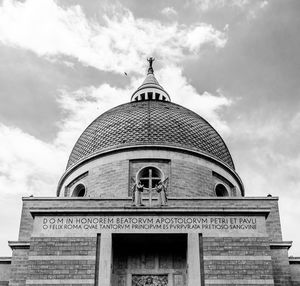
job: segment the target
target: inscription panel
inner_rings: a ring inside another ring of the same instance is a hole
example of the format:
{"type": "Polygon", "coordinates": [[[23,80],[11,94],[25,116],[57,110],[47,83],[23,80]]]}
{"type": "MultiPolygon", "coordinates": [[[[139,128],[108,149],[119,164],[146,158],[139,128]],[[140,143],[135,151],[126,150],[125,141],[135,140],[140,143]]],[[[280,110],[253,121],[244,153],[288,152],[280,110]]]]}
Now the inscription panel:
{"type": "Polygon", "coordinates": [[[247,237],[252,236],[261,237],[266,236],[265,218],[262,216],[174,216],[163,216],[159,215],[149,216],[136,216],[130,215],[124,216],[107,215],[91,216],[36,216],[34,222],[33,237],[45,236],[49,237],[82,236],[93,236],[97,233],[103,233],[105,232],[114,233],[202,233],[206,236],[243,236],[247,237]]]}

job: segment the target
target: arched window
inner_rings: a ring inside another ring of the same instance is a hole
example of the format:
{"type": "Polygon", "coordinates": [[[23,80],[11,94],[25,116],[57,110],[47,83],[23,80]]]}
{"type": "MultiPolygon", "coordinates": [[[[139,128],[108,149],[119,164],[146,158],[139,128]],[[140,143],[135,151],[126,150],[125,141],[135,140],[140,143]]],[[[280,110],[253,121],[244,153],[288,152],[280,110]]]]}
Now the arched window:
{"type": "Polygon", "coordinates": [[[157,168],[152,166],[150,166],[142,169],[137,175],[137,180],[140,181],[145,188],[153,188],[157,185],[159,181],[163,179],[163,175],[161,171],[157,168]]]}
{"type": "Polygon", "coordinates": [[[82,184],[78,184],[74,189],[72,195],[72,197],[84,197],[86,192],[86,189],[84,185],[82,184]]]}
{"type": "Polygon", "coordinates": [[[229,194],[226,187],[222,184],[218,183],[220,184],[218,184],[215,186],[215,190],[217,197],[224,197],[229,196],[229,194]]]}

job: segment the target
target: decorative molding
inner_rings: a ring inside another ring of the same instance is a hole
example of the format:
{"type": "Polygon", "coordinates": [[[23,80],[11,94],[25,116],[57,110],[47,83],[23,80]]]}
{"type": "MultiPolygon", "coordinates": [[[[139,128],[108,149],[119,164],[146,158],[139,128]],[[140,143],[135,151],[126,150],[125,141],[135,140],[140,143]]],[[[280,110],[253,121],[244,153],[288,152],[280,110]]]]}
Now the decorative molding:
{"type": "Polygon", "coordinates": [[[292,264],[300,264],[300,257],[289,257],[289,263],[292,264]]]}
{"type": "MultiPolygon", "coordinates": [[[[194,197],[169,197],[168,200],[195,200],[204,201],[223,200],[246,201],[248,200],[253,201],[278,201],[279,197],[274,196],[272,197],[205,197],[198,196],[194,197]]],[[[131,200],[131,198],[127,196],[128,197],[122,197],[118,198],[114,197],[103,198],[95,197],[85,197],[81,198],[71,197],[22,197],[23,202],[24,201],[50,201],[59,200],[63,201],[70,200],[76,200],[81,199],[79,200],[101,201],[127,201],[131,200]]]]}
{"type": "Polygon", "coordinates": [[[292,245],[293,242],[291,241],[281,241],[279,242],[271,242],[270,244],[270,248],[273,249],[289,249],[292,245]]]}
{"type": "Polygon", "coordinates": [[[8,241],[8,244],[9,246],[12,250],[17,249],[29,249],[30,247],[30,242],[28,241],[8,241]]]}
{"type": "Polygon", "coordinates": [[[69,188],[76,184],[78,182],[82,179],[88,176],[89,172],[90,171],[87,171],[83,173],[72,180],[66,187],[69,188]]]}
{"type": "Polygon", "coordinates": [[[129,206],[124,208],[117,208],[113,207],[109,208],[99,208],[95,209],[91,208],[59,208],[55,209],[43,208],[31,208],[30,212],[33,217],[37,215],[44,214],[52,215],[63,214],[79,214],[86,213],[90,214],[97,213],[151,213],[155,212],[164,213],[185,213],[192,214],[190,213],[211,214],[218,215],[218,214],[251,215],[262,215],[267,217],[270,212],[270,209],[260,208],[251,209],[229,208],[193,208],[189,207],[185,208],[171,207],[163,206],[165,207],[135,207],[129,206]]]}
{"type": "Polygon", "coordinates": [[[12,258],[13,257],[0,257],[0,264],[11,264],[12,258]]]}

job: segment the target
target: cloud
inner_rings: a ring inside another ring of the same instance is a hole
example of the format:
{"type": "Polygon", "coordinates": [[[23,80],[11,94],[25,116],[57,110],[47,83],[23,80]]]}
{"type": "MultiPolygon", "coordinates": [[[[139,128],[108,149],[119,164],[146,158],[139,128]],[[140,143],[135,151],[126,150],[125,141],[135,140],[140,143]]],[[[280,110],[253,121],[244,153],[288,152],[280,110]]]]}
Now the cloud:
{"type": "Polygon", "coordinates": [[[9,127],[2,124],[0,126],[0,177],[1,193],[4,194],[12,193],[25,194],[29,195],[38,193],[41,195],[46,194],[50,187],[53,188],[57,177],[62,171],[62,150],[59,149],[54,145],[43,142],[15,127],[9,127]]]}
{"type": "MultiPolygon", "coordinates": [[[[205,24],[201,24],[196,27],[187,34],[186,39],[186,43],[189,47],[190,50],[197,53],[201,47],[208,43],[214,43],[215,46],[219,48],[223,48],[226,44],[227,42],[227,38],[223,32],[217,31],[210,25],[205,24]]],[[[225,26],[225,29],[228,29],[228,26],[225,26]]]]}
{"type": "Polygon", "coordinates": [[[111,86],[108,84],[103,84],[98,87],[91,86],[87,87],[84,87],[74,91],[61,90],[61,91],[57,99],[59,105],[64,111],[66,115],[62,122],[59,121],[60,129],[55,140],[55,144],[62,147],[69,153],[80,135],[87,126],[98,116],[107,110],[118,105],[129,101],[130,97],[130,90],[126,88],[122,89],[111,86]]]}
{"type": "Polygon", "coordinates": [[[290,125],[289,125],[291,129],[295,132],[300,131],[300,112],[299,112],[295,114],[291,120],[290,125]]]}
{"type": "MultiPolygon", "coordinates": [[[[144,75],[137,77],[132,77],[130,83],[124,88],[118,88],[107,84],[103,84],[97,87],[93,86],[84,87],[74,91],[62,90],[58,98],[58,102],[60,106],[65,112],[66,116],[62,123],[60,121],[61,128],[55,141],[56,145],[65,145],[71,143],[67,148],[69,151],[76,140],[89,123],[99,115],[111,108],[129,101],[131,95],[144,80],[144,75]]],[[[180,68],[174,65],[170,65],[157,71],[156,76],[160,83],[170,95],[171,100],[192,110],[199,114],[209,121],[217,130],[224,134],[230,131],[229,127],[225,121],[221,119],[220,114],[221,109],[231,105],[232,101],[224,96],[220,90],[213,94],[206,92],[199,94],[194,87],[190,84],[180,68]]]]}
{"type": "MultiPolygon", "coordinates": [[[[298,174],[300,173],[300,158],[299,154],[292,157],[287,156],[276,151],[270,144],[266,144],[263,146],[247,146],[247,152],[243,152],[239,153],[237,149],[236,152],[239,155],[235,161],[239,173],[246,187],[246,196],[260,196],[264,197],[271,193],[274,196],[279,196],[279,203],[282,225],[282,232],[285,240],[295,240],[295,244],[288,253],[296,255],[300,253],[300,246],[298,236],[298,229],[292,226],[298,225],[297,219],[299,216],[299,211],[298,209],[299,201],[300,179],[298,174]]],[[[235,136],[239,136],[239,134],[235,134],[235,136]]]]}
{"type": "Polygon", "coordinates": [[[215,95],[208,92],[204,92],[203,94],[199,94],[195,88],[189,83],[187,78],[183,74],[182,69],[176,66],[169,66],[160,70],[157,77],[161,79],[160,83],[164,87],[171,97],[171,100],[192,110],[202,116],[207,120],[220,132],[224,135],[231,131],[226,122],[220,117],[220,111],[224,108],[228,107],[233,103],[230,99],[226,97],[222,94],[221,90],[217,90],[215,95]]]}
{"type": "Polygon", "coordinates": [[[256,112],[246,118],[240,117],[230,123],[231,131],[229,138],[229,142],[231,142],[236,168],[244,183],[246,189],[245,191],[247,196],[267,196],[268,193],[279,197],[279,202],[282,225],[282,231],[286,240],[295,240],[295,245],[290,249],[290,254],[295,254],[300,251],[300,247],[297,230],[293,225],[297,225],[297,217],[299,217],[299,211],[296,204],[299,204],[300,174],[299,134],[300,112],[285,120],[283,116],[279,116],[275,110],[271,117],[262,112],[260,106],[256,112]]]}
{"type": "Polygon", "coordinates": [[[265,8],[269,3],[269,2],[265,0],[261,2],[259,6],[261,7],[259,8],[265,8]]]}
{"type": "MultiPolygon", "coordinates": [[[[218,109],[228,104],[222,95],[203,94],[199,95],[184,76],[181,69],[175,66],[187,56],[196,56],[200,54],[203,47],[209,45],[216,49],[223,48],[227,40],[226,34],[205,23],[198,23],[192,26],[180,25],[176,23],[164,24],[154,20],[135,18],[131,12],[124,8],[112,9],[104,14],[100,22],[86,17],[80,6],[73,6],[66,8],[61,7],[53,0],[31,0],[23,1],[3,0],[0,5],[0,43],[6,46],[28,50],[54,63],[61,62],[72,68],[72,58],[103,71],[107,71],[119,73],[132,72],[128,86],[120,88],[107,84],[83,87],[77,90],[70,90],[66,87],[57,93],[57,103],[64,114],[64,119],[56,124],[59,130],[53,142],[45,142],[13,126],[0,125],[0,181],[2,196],[27,196],[31,194],[35,196],[54,196],[57,183],[65,168],[68,156],[75,142],[89,123],[104,111],[119,104],[129,101],[130,95],[143,81],[144,61],[148,55],[157,55],[163,64],[161,70],[157,74],[163,79],[170,80],[173,85],[168,85],[169,91],[175,102],[181,92],[184,96],[191,92],[184,105],[188,107],[195,106],[199,103],[199,110],[203,110],[203,116],[211,117],[222,130],[222,123],[218,115],[218,109]],[[203,105],[208,105],[206,110],[203,105]]],[[[2,201],[0,207],[7,210],[6,201],[2,201]]],[[[168,13],[175,13],[170,8],[168,13]]]]}
{"type": "Polygon", "coordinates": [[[217,8],[222,8],[227,6],[230,7],[236,7],[242,9],[248,5],[251,1],[247,0],[191,0],[190,2],[196,5],[198,8],[199,9],[203,11],[206,11],[217,8]]]}
{"type": "Polygon", "coordinates": [[[259,11],[265,8],[266,8],[270,1],[264,0],[210,0],[189,0],[187,5],[189,6],[193,5],[199,10],[203,12],[209,12],[213,10],[219,9],[230,8],[237,10],[242,13],[246,15],[247,19],[253,19],[257,17],[259,11]]]}
{"type": "MultiPolygon", "coordinates": [[[[143,77],[132,78],[132,80],[126,88],[118,88],[107,84],[103,84],[97,87],[93,86],[84,87],[74,91],[70,91],[65,89],[60,91],[57,97],[57,103],[64,113],[63,121],[57,122],[59,130],[55,139],[51,142],[45,142],[24,132],[18,128],[0,124],[0,184],[3,188],[3,192],[10,192],[29,195],[29,194],[40,195],[54,195],[56,184],[63,172],[67,161],[67,157],[76,141],[85,128],[98,116],[107,110],[115,106],[129,101],[130,95],[143,82],[143,77]]],[[[215,95],[208,93],[199,94],[184,76],[182,70],[174,65],[169,67],[159,70],[157,76],[170,95],[173,101],[197,112],[211,123],[220,131],[224,133],[229,131],[227,124],[220,117],[219,110],[230,105],[231,101],[222,95],[221,91],[217,91],[215,95]]]]}
{"type": "Polygon", "coordinates": [[[161,13],[166,16],[173,16],[177,15],[177,12],[174,7],[166,7],[162,9],[161,13]]]}
{"type": "Polygon", "coordinates": [[[95,67],[100,70],[109,71],[120,73],[133,71],[141,73],[143,60],[149,55],[157,54],[166,62],[177,62],[189,55],[198,55],[203,45],[210,45],[217,48],[222,48],[226,43],[226,35],[222,32],[205,23],[198,23],[192,26],[179,25],[178,23],[164,24],[154,20],[135,18],[129,10],[123,7],[106,12],[100,22],[87,18],[79,5],[63,8],[52,0],[28,0],[24,2],[9,0],[4,0],[0,9],[0,43],[29,50],[42,57],[59,59],[63,55],[72,57],[84,64],[95,67]]]}
{"type": "Polygon", "coordinates": [[[54,196],[59,178],[63,174],[67,161],[67,157],[70,153],[73,146],[80,135],[92,120],[106,110],[116,105],[124,102],[129,96],[128,90],[122,90],[112,87],[107,84],[104,84],[97,88],[93,87],[83,88],[73,92],[69,92],[62,90],[57,98],[58,103],[65,113],[65,118],[60,122],[56,122],[60,129],[55,139],[51,142],[45,142],[24,132],[18,128],[0,124],[0,183],[2,195],[7,194],[16,194],[28,196],[32,194],[36,196],[54,196]]]}

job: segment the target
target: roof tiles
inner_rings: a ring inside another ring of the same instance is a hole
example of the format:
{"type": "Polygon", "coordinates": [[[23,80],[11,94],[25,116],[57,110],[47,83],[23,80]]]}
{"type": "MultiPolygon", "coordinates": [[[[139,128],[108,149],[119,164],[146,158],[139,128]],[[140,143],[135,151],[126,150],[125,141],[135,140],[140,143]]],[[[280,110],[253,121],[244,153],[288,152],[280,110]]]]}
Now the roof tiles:
{"type": "Polygon", "coordinates": [[[74,165],[85,158],[97,153],[102,150],[117,148],[124,146],[144,145],[169,145],[191,149],[205,153],[223,162],[233,169],[234,169],[233,161],[228,149],[221,137],[213,127],[205,120],[197,114],[179,105],[170,102],[156,101],[138,101],[124,104],[116,107],[104,113],[94,120],[84,131],[76,143],[72,151],[67,165],[67,169],[74,165]]]}

